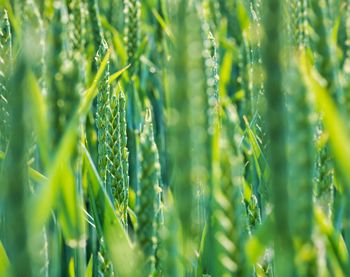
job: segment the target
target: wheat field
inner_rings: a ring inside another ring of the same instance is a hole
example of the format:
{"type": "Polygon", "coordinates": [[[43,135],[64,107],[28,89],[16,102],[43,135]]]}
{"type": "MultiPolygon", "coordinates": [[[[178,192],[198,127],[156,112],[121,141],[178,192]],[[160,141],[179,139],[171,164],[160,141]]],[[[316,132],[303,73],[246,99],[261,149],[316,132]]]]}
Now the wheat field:
{"type": "Polygon", "coordinates": [[[0,276],[187,276],[273,276],[280,277],[303,276],[350,276],[350,65],[350,0],[7,0],[0,0],[0,276]]]}

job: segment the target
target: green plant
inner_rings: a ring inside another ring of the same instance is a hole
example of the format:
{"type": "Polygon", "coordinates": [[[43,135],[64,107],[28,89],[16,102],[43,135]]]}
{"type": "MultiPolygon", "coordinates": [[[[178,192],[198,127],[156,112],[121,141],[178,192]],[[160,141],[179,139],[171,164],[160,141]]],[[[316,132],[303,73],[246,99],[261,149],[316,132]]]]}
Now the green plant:
{"type": "Polygon", "coordinates": [[[349,123],[349,18],[350,5],[348,0],[265,0],[216,1],[212,0],[179,1],[151,0],[100,1],[96,0],[3,0],[0,7],[0,276],[299,276],[348,276],[350,271],[350,206],[349,123]]]}

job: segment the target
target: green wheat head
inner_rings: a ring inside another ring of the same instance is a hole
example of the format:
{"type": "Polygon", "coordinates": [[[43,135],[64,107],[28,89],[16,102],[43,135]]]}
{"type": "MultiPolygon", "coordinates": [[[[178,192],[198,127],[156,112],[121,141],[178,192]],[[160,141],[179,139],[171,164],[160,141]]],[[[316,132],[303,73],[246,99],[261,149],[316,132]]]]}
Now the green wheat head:
{"type": "Polygon", "coordinates": [[[83,45],[83,40],[82,36],[83,30],[82,6],[82,4],[80,0],[67,0],[67,5],[69,20],[69,36],[72,43],[72,47],[73,51],[76,51],[76,53],[81,54],[83,45]]]}
{"type": "Polygon", "coordinates": [[[220,160],[220,178],[217,178],[217,183],[214,188],[214,203],[215,207],[213,212],[215,261],[216,265],[216,274],[221,275],[226,275],[247,276],[249,272],[246,265],[247,263],[244,253],[244,241],[246,240],[248,223],[243,200],[243,180],[242,175],[243,169],[243,157],[238,147],[239,139],[238,127],[236,126],[238,117],[234,110],[229,108],[225,124],[222,128],[222,134],[219,142],[220,160]]]}
{"type": "Polygon", "coordinates": [[[100,18],[99,17],[100,13],[99,10],[98,1],[96,0],[88,0],[87,3],[92,32],[94,46],[96,51],[100,48],[103,43],[104,37],[103,30],[101,24],[100,18]]]}
{"type": "Polygon", "coordinates": [[[139,45],[139,30],[141,11],[141,2],[138,0],[124,0],[124,39],[127,51],[128,59],[128,63],[134,63],[134,57],[139,45]]]}
{"type": "MultiPolygon", "coordinates": [[[[103,181],[106,182],[107,158],[107,146],[106,133],[105,131],[107,127],[108,117],[110,114],[110,102],[109,104],[110,96],[110,89],[109,78],[110,74],[109,69],[109,61],[104,73],[103,78],[98,85],[97,106],[96,117],[96,121],[98,140],[98,164],[100,172],[100,175],[103,181]]],[[[106,54],[108,50],[108,46],[106,41],[103,39],[95,58],[96,65],[100,65],[103,58],[106,54]]]]}
{"type": "Polygon", "coordinates": [[[9,97],[8,84],[9,65],[11,64],[12,54],[12,38],[9,20],[6,10],[2,10],[0,14],[0,51],[0,150],[5,151],[8,140],[9,120],[8,97],[9,97]]]}
{"type": "Polygon", "coordinates": [[[157,241],[156,235],[157,217],[157,205],[159,189],[159,185],[160,167],[157,147],[154,141],[154,136],[152,124],[150,122],[146,122],[140,141],[142,166],[140,174],[140,178],[139,202],[137,210],[138,220],[137,231],[137,238],[139,245],[143,252],[145,260],[145,276],[151,276],[155,271],[155,253],[157,241]]]}
{"type": "Polygon", "coordinates": [[[119,97],[112,93],[110,101],[110,110],[109,123],[107,127],[106,137],[107,143],[107,180],[108,184],[112,189],[113,194],[116,207],[125,226],[127,219],[127,214],[128,196],[125,178],[128,177],[124,175],[123,164],[122,149],[121,145],[122,139],[121,133],[120,118],[121,115],[119,105],[120,107],[119,97]]]}
{"type": "MultiPolygon", "coordinates": [[[[290,113],[289,122],[290,127],[289,132],[289,190],[291,201],[290,207],[291,217],[291,229],[295,243],[295,247],[297,252],[303,251],[301,247],[310,247],[310,253],[313,246],[312,238],[313,226],[313,182],[315,162],[313,140],[313,129],[312,112],[310,106],[310,101],[304,84],[297,81],[301,79],[300,74],[295,66],[294,70],[290,69],[289,74],[290,89],[288,102],[289,106],[288,112],[290,113]]],[[[310,256],[301,261],[302,265],[298,266],[300,274],[305,275],[312,275],[316,274],[315,260],[315,254],[310,254],[310,256]]],[[[324,195],[332,195],[326,192],[324,195]]]]}
{"type": "Polygon", "coordinates": [[[313,155],[313,131],[312,112],[310,107],[311,103],[304,84],[297,81],[301,77],[296,65],[297,59],[304,54],[303,50],[307,45],[306,23],[305,20],[307,7],[305,1],[295,1],[292,8],[296,11],[291,18],[291,25],[294,29],[295,33],[293,40],[293,44],[291,60],[291,67],[287,76],[289,87],[288,98],[289,110],[289,139],[290,153],[294,153],[289,157],[290,185],[290,193],[291,197],[299,200],[291,205],[292,215],[292,219],[298,215],[299,220],[292,221],[292,230],[294,227],[295,236],[302,241],[303,245],[311,242],[313,212],[312,208],[314,167],[315,163],[313,155]]]}
{"type": "MultiPolygon", "coordinates": [[[[331,56],[331,48],[329,44],[329,30],[327,27],[326,17],[327,11],[321,8],[321,4],[325,5],[325,2],[311,1],[310,6],[312,12],[311,23],[313,30],[318,30],[317,34],[313,34],[310,39],[315,46],[315,48],[318,54],[316,62],[319,72],[326,81],[330,94],[336,102],[340,105],[343,94],[342,89],[338,86],[337,79],[337,70],[335,69],[334,60],[331,56]]],[[[326,213],[331,216],[334,188],[334,164],[330,155],[330,146],[327,142],[320,145],[321,148],[317,159],[318,179],[316,190],[316,196],[320,199],[320,203],[326,213]]],[[[322,125],[318,125],[318,130],[319,139],[323,137],[325,133],[322,125]]]]}
{"type": "Polygon", "coordinates": [[[202,19],[202,32],[204,49],[203,54],[205,68],[206,84],[206,90],[208,101],[208,109],[207,113],[208,119],[208,131],[211,135],[214,130],[214,126],[218,110],[219,85],[218,84],[219,79],[218,74],[218,61],[217,46],[216,41],[212,33],[211,33],[209,24],[207,20],[202,19]]]}
{"type": "Polygon", "coordinates": [[[336,49],[331,39],[330,26],[331,22],[327,16],[328,12],[327,8],[322,8],[325,7],[325,0],[319,1],[312,0],[310,3],[311,12],[310,17],[310,24],[312,29],[314,30],[310,40],[318,54],[317,57],[316,62],[319,72],[326,81],[327,83],[327,87],[329,90],[331,95],[338,105],[342,107],[344,103],[344,92],[342,88],[339,83],[338,73],[339,73],[337,68],[338,66],[335,53],[336,49]]]}
{"type": "Polygon", "coordinates": [[[123,201],[125,208],[125,212],[126,214],[126,209],[128,205],[129,189],[129,161],[128,163],[129,154],[127,146],[127,134],[126,111],[126,100],[125,95],[121,87],[119,87],[118,100],[119,105],[118,106],[119,117],[120,137],[121,165],[122,163],[123,177],[124,175],[123,182],[123,201]]]}

